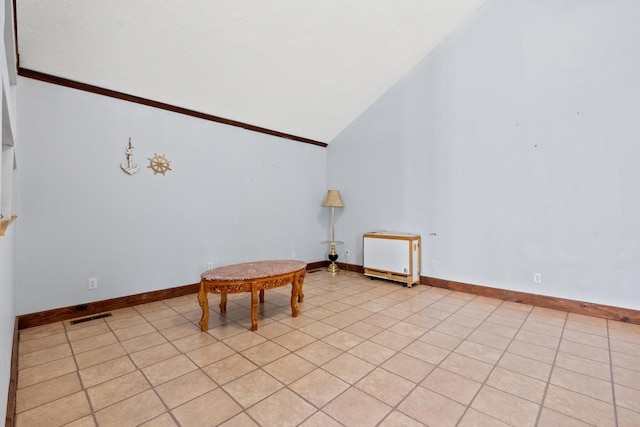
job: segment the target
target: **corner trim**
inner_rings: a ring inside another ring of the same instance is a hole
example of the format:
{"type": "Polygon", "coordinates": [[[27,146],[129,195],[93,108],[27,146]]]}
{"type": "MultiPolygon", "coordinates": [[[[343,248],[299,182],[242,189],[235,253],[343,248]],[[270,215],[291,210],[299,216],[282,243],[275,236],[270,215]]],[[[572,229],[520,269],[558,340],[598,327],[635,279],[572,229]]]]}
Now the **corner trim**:
{"type": "Polygon", "coordinates": [[[635,324],[640,324],[640,311],[636,310],[566,299],[522,292],[489,287],[458,282],[435,278],[421,276],[420,283],[425,285],[482,296],[546,308],[558,310],[635,324]]]}
{"type": "Polygon", "coordinates": [[[273,136],[323,147],[328,147],[327,143],[322,142],[269,129],[233,120],[220,117],[173,105],[160,102],[92,85],[55,76],[24,68],[18,67],[18,75],[28,78],[96,94],[131,102],[177,113],[219,123],[273,136]]]}

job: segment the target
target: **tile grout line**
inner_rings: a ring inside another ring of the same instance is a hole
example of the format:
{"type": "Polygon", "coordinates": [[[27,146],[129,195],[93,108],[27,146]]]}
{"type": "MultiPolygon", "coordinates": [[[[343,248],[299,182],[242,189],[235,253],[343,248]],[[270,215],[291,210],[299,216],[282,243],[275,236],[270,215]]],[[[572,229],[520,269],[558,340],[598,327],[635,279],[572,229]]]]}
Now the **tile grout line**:
{"type": "MultiPolygon", "coordinates": [[[[84,383],[80,374],[80,370],[76,355],[76,353],[73,348],[72,342],[68,334],[69,330],[67,326],[68,321],[63,321],[62,324],[65,332],[65,336],[71,352],[76,369],[75,373],[86,399],[90,409],[90,415],[96,426],[99,425],[97,421],[96,414],[92,403],[88,393],[88,389],[85,387],[84,383]]],[[[106,324],[106,320],[105,322],[104,319],[100,319],[100,320],[106,324]]],[[[70,422],[77,421],[78,420],[73,420],[70,422]]]]}
{"type": "MultiPolygon", "coordinates": [[[[538,411],[534,425],[538,425],[542,412],[545,407],[544,405],[545,403],[549,387],[551,382],[551,378],[554,372],[556,367],[556,363],[561,344],[565,332],[568,319],[568,313],[566,313],[564,319],[561,333],[558,340],[550,370],[548,375],[541,400],[540,406],[538,411]]],[[[571,418],[576,419],[572,415],[571,418]]],[[[570,415],[564,414],[562,414],[568,416],[570,415]]]]}
{"type": "MultiPolygon", "coordinates": [[[[316,409],[313,414],[310,415],[301,422],[304,422],[309,419],[315,415],[315,413],[320,412],[326,415],[340,424],[340,421],[335,419],[335,418],[323,411],[323,409],[332,402],[339,398],[340,396],[344,395],[347,391],[356,386],[357,382],[353,384],[348,383],[343,379],[336,376],[331,372],[326,370],[324,366],[332,361],[345,354],[349,354],[348,351],[334,346],[328,343],[324,342],[322,338],[318,338],[312,337],[316,340],[314,342],[322,341],[324,343],[341,351],[338,355],[326,361],[321,365],[317,365],[313,362],[309,362],[313,364],[317,367],[313,371],[318,370],[318,369],[335,378],[339,380],[348,384],[348,387],[344,390],[336,395],[330,400],[320,407],[318,407],[311,402],[306,398],[302,396],[295,391],[290,389],[289,384],[285,384],[284,387],[290,391],[295,394],[316,409]]],[[[345,328],[350,326],[360,321],[364,321],[367,318],[377,313],[371,312],[371,314],[364,318],[351,323],[345,327],[339,328],[335,331],[325,336],[329,336],[338,332],[343,331],[347,333],[351,333],[345,330],[345,328]]],[[[334,327],[332,325],[322,322],[322,319],[311,319],[315,321],[313,323],[319,322],[325,325],[334,327]]],[[[325,317],[325,318],[333,316],[342,313],[340,312],[333,312],[333,314],[329,316],[325,317]]],[[[369,341],[369,339],[360,336],[358,337],[363,338],[364,342],[369,341]]],[[[387,403],[381,401],[374,396],[370,397],[375,398],[382,403],[385,404],[387,403]]],[[[360,360],[364,360],[366,363],[371,363],[367,361],[358,357],[360,360]]],[[[261,400],[265,400],[271,396],[267,396],[261,400]]],[[[375,365],[372,371],[379,366],[375,365]]],[[[295,354],[296,352],[290,351],[291,354],[295,354]]],[[[351,294],[347,296],[352,296],[356,294],[351,294]]],[[[356,307],[358,306],[350,306],[350,308],[356,307]]],[[[264,370],[263,367],[259,367],[259,368],[264,370]]],[[[273,377],[275,379],[280,382],[277,378],[273,377]]],[[[300,330],[298,328],[293,330],[300,330]]],[[[353,355],[352,356],[356,357],[358,356],[353,355]]],[[[256,402],[255,405],[260,402],[256,402]]],[[[280,358],[285,357],[284,355],[280,358]]],[[[357,334],[352,334],[357,336],[357,334]]],[[[314,344],[311,343],[307,345],[314,344]]],[[[307,347],[304,346],[300,348],[307,347]]],[[[270,373],[264,371],[268,374],[270,373]]],[[[382,329],[387,330],[388,329],[382,329]]]]}
{"type": "MultiPolygon", "coordinates": [[[[136,369],[141,374],[156,396],[165,407],[170,414],[169,409],[165,403],[160,397],[155,389],[141,368],[140,369],[131,357],[131,353],[126,348],[123,344],[123,341],[128,341],[120,338],[116,332],[107,321],[107,326],[125,352],[127,358],[136,369]]],[[[118,404],[126,400],[139,395],[147,391],[146,389],[116,402],[111,403],[111,404],[100,409],[101,411],[118,404]]],[[[136,311],[137,315],[142,316],[146,323],[150,325],[157,332],[159,332],[151,322],[140,312],[135,307],[131,307],[136,311]]],[[[111,378],[101,384],[120,378],[128,374],[126,373],[119,376],[111,378]]],[[[93,411],[93,414],[96,424],[99,425],[97,418],[97,411],[93,411]]],[[[133,325],[132,327],[138,326],[145,323],[139,323],[141,324],[133,325]]],[[[133,339],[139,337],[139,336],[128,338],[133,339]]],[[[88,388],[86,388],[87,392],[88,394],[88,388]]],[[[156,416],[151,419],[157,418],[156,416]]],[[[144,422],[150,421],[149,419],[144,422]]],[[[98,385],[97,383],[94,387],[98,385]]]]}
{"type": "MultiPolygon", "coordinates": [[[[177,425],[181,425],[180,424],[167,404],[158,393],[155,387],[151,382],[147,376],[144,372],[135,362],[131,357],[132,352],[131,354],[124,346],[117,335],[118,340],[125,350],[127,354],[127,356],[131,362],[145,379],[150,386],[156,396],[165,408],[166,412],[177,425]]],[[[158,333],[172,345],[177,351],[181,351],[176,348],[172,341],[167,338],[155,325],[144,316],[144,314],[139,312],[139,314],[156,330],[154,331],[158,333]]],[[[158,418],[164,414],[160,414],[148,420],[144,421],[145,424],[158,418]]],[[[177,313],[173,308],[166,305],[163,300],[162,303],[174,312],[177,313]]],[[[143,393],[143,391],[135,395],[143,393]]],[[[126,399],[132,398],[131,396],[126,399]]]]}
{"type": "MultiPolygon", "coordinates": [[[[392,406],[385,402],[381,400],[376,396],[373,396],[359,389],[358,390],[366,394],[376,400],[391,408],[391,410],[380,420],[378,424],[384,422],[394,411],[398,410],[398,408],[407,397],[413,393],[420,385],[421,380],[420,382],[416,382],[410,391],[406,393],[407,394],[394,405],[396,406],[392,406]]],[[[357,381],[353,384],[349,384],[349,387],[342,392],[335,396],[320,409],[321,410],[332,402],[339,398],[340,396],[344,395],[347,391],[353,387],[357,388],[356,384],[364,378],[364,376],[357,381]]],[[[402,319],[392,318],[397,321],[391,325],[387,327],[382,329],[382,331],[378,332],[375,336],[382,332],[387,331],[392,327],[402,322],[416,313],[415,312],[410,315],[402,319]]],[[[383,346],[395,352],[393,356],[403,352],[401,351],[406,348],[410,345],[419,340],[416,338],[409,343],[404,346],[398,350],[393,349],[395,348],[388,347],[384,344],[383,346]]],[[[385,362],[380,363],[382,364],[376,365],[375,364],[375,368],[369,372],[373,372],[377,367],[391,374],[400,376],[394,372],[390,371],[382,366],[385,362]]],[[[434,303],[440,300],[451,293],[452,291],[448,292],[448,293],[433,301],[428,305],[423,308],[424,309],[434,303]]],[[[387,309],[395,306],[406,301],[400,301],[390,306],[386,307],[383,311],[387,309]]],[[[411,416],[400,411],[402,413],[406,416],[422,424],[421,420],[417,420],[411,416]]],[[[384,316],[385,315],[378,312],[376,312],[367,317],[367,318],[379,313],[384,316]]],[[[333,376],[333,373],[327,371],[321,367],[319,367],[329,374],[333,376]]],[[[428,328],[421,336],[428,332],[433,328],[428,328]]],[[[367,341],[375,343],[376,342],[370,340],[370,338],[366,338],[365,342],[367,341]]],[[[365,321],[366,323],[366,318],[358,320],[361,321],[365,321]]],[[[349,352],[344,350],[342,354],[348,353],[349,352]]],[[[410,382],[414,382],[412,381],[404,378],[410,382]]],[[[386,360],[389,360],[392,356],[391,356],[386,360]]],[[[336,422],[341,423],[337,419],[336,422]]],[[[328,360],[325,364],[330,362],[328,360]]],[[[339,330],[345,330],[343,328],[339,330]]],[[[365,360],[365,362],[371,363],[369,362],[365,360]]],[[[427,292],[426,290],[422,292],[427,292]]],[[[402,333],[398,335],[403,335],[402,333]]],[[[406,355],[412,357],[414,356],[406,355]]],[[[336,418],[331,417],[332,419],[336,418]]],[[[428,376],[428,374],[424,377],[428,376]]]]}
{"type": "Polygon", "coordinates": [[[618,426],[618,412],[617,408],[615,380],[614,376],[613,365],[612,349],[611,342],[611,337],[609,325],[609,321],[607,318],[606,322],[607,340],[608,344],[609,366],[610,374],[613,412],[615,426],[618,426]]]}
{"type": "MultiPolygon", "coordinates": [[[[410,418],[415,420],[415,418],[410,415],[403,412],[399,410],[399,406],[416,390],[420,387],[422,387],[421,384],[435,369],[437,369],[442,361],[446,359],[446,356],[437,364],[433,364],[429,362],[425,362],[434,366],[420,381],[416,382],[412,388],[392,409],[381,421],[382,422],[388,418],[392,414],[394,410],[397,410],[410,418]]],[[[449,315],[441,319],[433,319],[439,321],[429,328],[419,337],[414,339],[411,343],[409,343],[400,349],[395,352],[400,353],[410,345],[418,341],[420,337],[431,331],[436,327],[459,311],[459,309],[467,305],[471,301],[476,298],[473,298],[464,305],[460,307],[455,311],[449,313],[449,315]]],[[[454,291],[450,291],[445,294],[441,294],[439,298],[433,301],[422,309],[420,311],[426,309],[432,305],[438,302],[454,293],[454,291]]],[[[446,350],[450,352],[447,356],[454,352],[455,348],[456,348],[465,340],[462,340],[454,349],[450,349],[442,348],[446,350]]],[[[449,398],[433,390],[428,390],[434,393],[447,398],[449,398]]],[[[466,408],[461,415],[461,418],[466,410],[466,408]]],[[[415,421],[422,423],[419,419],[415,421]]],[[[436,347],[443,348],[441,347],[436,345],[436,347]]],[[[407,356],[414,357],[412,356],[407,354],[407,356]]],[[[386,369],[382,367],[380,369],[386,369]]],[[[387,372],[393,372],[387,370],[387,372]]],[[[389,328],[385,329],[388,330],[389,328]]]]}
{"type": "MultiPolygon", "coordinates": [[[[334,360],[343,355],[348,354],[359,359],[367,363],[371,363],[367,361],[349,353],[349,350],[345,350],[338,348],[341,352],[341,353],[323,363],[322,365],[316,365],[316,369],[319,369],[335,378],[348,384],[348,387],[344,390],[336,395],[322,406],[318,408],[317,406],[310,402],[303,396],[299,395],[295,390],[290,390],[289,385],[285,385],[285,387],[310,404],[312,407],[317,408],[316,412],[321,412],[337,422],[340,423],[339,420],[335,420],[332,416],[323,411],[323,408],[330,404],[341,396],[345,394],[349,390],[353,388],[357,388],[356,385],[362,378],[358,379],[355,383],[352,384],[347,382],[343,379],[335,376],[332,372],[326,370],[324,366],[334,360]]],[[[347,328],[358,322],[367,320],[365,319],[376,314],[376,312],[371,312],[371,314],[364,318],[355,321],[351,323],[345,327],[340,328],[326,336],[329,336],[338,332],[341,331],[351,334],[351,333],[345,330],[347,328]]],[[[385,405],[390,406],[387,403],[380,400],[375,396],[365,393],[369,396],[377,400],[385,405]]],[[[393,319],[398,321],[394,323],[394,324],[382,330],[384,331],[387,330],[396,324],[401,322],[403,320],[393,319]]],[[[362,337],[356,334],[352,334],[358,336],[359,338],[363,338],[363,342],[371,341],[370,339],[362,337]]],[[[374,365],[374,369],[369,372],[373,372],[376,368],[385,369],[379,365],[374,365]]],[[[320,322],[324,324],[330,326],[334,326],[329,324],[322,322],[322,319],[317,320],[313,319],[316,322],[320,322]]],[[[386,308],[392,307],[404,301],[400,301],[390,306],[386,308]]],[[[323,341],[322,338],[316,338],[314,342],[323,341]]],[[[364,292],[360,292],[355,294],[351,294],[348,296],[353,296],[364,292]]],[[[341,314],[339,312],[326,317],[330,317],[334,315],[341,314]]],[[[391,413],[396,407],[391,407],[392,411],[388,412],[391,413]]],[[[315,413],[306,418],[307,419],[311,418],[315,413]]],[[[400,354],[400,350],[397,351],[392,349],[392,350],[400,354]]],[[[388,414],[380,421],[382,422],[388,415],[388,414]]],[[[325,342],[325,344],[335,347],[330,344],[325,342]]],[[[263,400],[267,399],[270,396],[266,396],[263,400]]],[[[349,308],[357,307],[359,306],[352,306],[349,308]]],[[[350,348],[351,349],[355,348],[357,345],[350,348]]],[[[275,376],[274,378],[279,381],[275,376]]],[[[418,384],[413,388],[417,387],[418,384]]],[[[363,343],[359,343],[359,345],[363,343]]]]}
{"type": "MultiPolygon", "coordinates": [[[[492,368],[486,376],[469,402],[465,406],[464,410],[456,422],[456,426],[461,422],[465,415],[469,410],[483,387],[487,385],[486,383],[489,378],[504,354],[506,353],[508,348],[515,338],[511,338],[509,344],[505,349],[501,351],[501,355],[493,364],[492,368]]],[[[466,335],[464,339],[450,351],[449,355],[455,352],[455,350],[461,346],[473,332],[477,331],[479,327],[488,321],[489,317],[497,311],[502,304],[499,304],[483,319],[481,323],[474,328],[473,331],[466,335]]],[[[478,411],[491,418],[500,421],[502,421],[491,415],[478,410],[478,411]]],[[[478,297],[472,299],[466,304],[461,308],[465,307],[478,297]]],[[[435,367],[439,367],[442,362],[441,362],[435,367]]],[[[447,370],[448,372],[452,372],[444,368],[440,368],[447,370]]],[[[523,320],[522,324],[525,322],[523,320]]],[[[518,332],[520,329],[518,327],[518,332]]],[[[461,375],[456,373],[454,374],[461,375]]]]}
{"type": "MultiPolygon", "coordinates": [[[[377,398],[377,396],[372,396],[368,393],[365,393],[368,395],[386,405],[392,409],[379,421],[378,425],[379,424],[383,423],[394,411],[398,411],[408,417],[422,424],[421,420],[417,420],[409,414],[406,414],[398,409],[401,404],[420,386],[420,383],[430,374],[426,374],[423,379],[415,383],[411,390],[407,392],[405,396],[401,399],[393,406],[377,398]]],[[[394,356],[399,354],[410,345],[418,341],[419,337],[413,338],[411,342],[407,344],[400,349],[396,350],[390,347],[384,346],[394,351],[394,356]]],[[[404,321],[408,318],[416,314],[418,312],[413,312],[412,314],[400,320],[394,318],[394,320],[398,320],[398,321],[384,329],[380,333],[384,331],[388,331],[392,327],[404,321]]],[[[414,382],[406,378],[402,377],[394,372],[390,371],[382,366],[385,362],[375,366],[391,374],[396,375],[409,381],[413,383],[414,382]]],[[[451,294],[453,292],[451,291],[446,294],[440,295],[440,297],[433,301],[428,305],[422,308],[421,310],[425,309],[436,302],[451,294]]],[[[419,336],[421,337],[429,331],[433,329],[433,327],[430,327],[422,334],[419,336]]],[[[399,301],[399,302],[387,308],[391,308],[406,301],[399,301]]],[[[333,398],[332,400],[338,399],[339,395],[333,398]]],[[[357,382],[350,387],[356,387],[357,382]]],[[[402,353],[410,357],[414,357],[405,353],[404,353],[402,353]]],[[[348,388],[341,394],[343,394],[350,388],[348,388]]],[[[441,319],[436,325],[442,322],[441,319]]],[[[370,341],[370,339],[366,339],[366,341],[370,341]]],[[[391,356],[386,360],[389,360],[392,356],[391,356]]],[[[358,382],[364,378],[363,376],[358,382]]],[[[372,372],[376,369],[374,368],[371,372],[372,372]]],[[[423,292],[429,292],[428,291],[421,291],[423,292]]],[[[362,319],[363,321],[366,319],[362,319]]],[[[400,334],[404,336],[406,335],[400,334]]],[[[433,289],[432,287],[429,288],[433,289]]],[[[326,403],[329,404],[330,402],[326,403]]]]}

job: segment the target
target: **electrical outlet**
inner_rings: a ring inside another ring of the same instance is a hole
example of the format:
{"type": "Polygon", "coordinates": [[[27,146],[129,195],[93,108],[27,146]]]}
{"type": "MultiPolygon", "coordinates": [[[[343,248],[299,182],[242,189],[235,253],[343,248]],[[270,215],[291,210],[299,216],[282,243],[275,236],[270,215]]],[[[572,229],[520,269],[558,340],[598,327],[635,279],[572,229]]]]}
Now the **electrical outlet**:
{"type": "Polygon", "coordinates": [[[437,269],[437,260],[431,260],[431,265],[433,269],[437,269]]]}
{"type": "Polygon", "coordinates": [[[213,269],[214,263],[213,265],[213,261],[212,263],[211,261],[207,263],[207,269],[209,270],[213,269]]]}
{"type": "Polygon", "coordinates": [[[88,281],[88,288],[89,290],[93,290],[97,289],[97,278],[89,278],[88,281]]]}
{"type": "Polygon", "coordinates": [[[296,259],[296,251],[291,251],[291,257],[292,259],[296,259]]]}
{"type": "Polygon", "coordinates": [[[539,273],[534,273],[533,275],[533,279],[534,283],[541,283],[541,274],[539,273]]]}
{"type": "Polygon", "coordinates": [[[344,253],[345,253],[345,257],[349,257],[350,255],[350,250],[346,249],[344,253]]]}

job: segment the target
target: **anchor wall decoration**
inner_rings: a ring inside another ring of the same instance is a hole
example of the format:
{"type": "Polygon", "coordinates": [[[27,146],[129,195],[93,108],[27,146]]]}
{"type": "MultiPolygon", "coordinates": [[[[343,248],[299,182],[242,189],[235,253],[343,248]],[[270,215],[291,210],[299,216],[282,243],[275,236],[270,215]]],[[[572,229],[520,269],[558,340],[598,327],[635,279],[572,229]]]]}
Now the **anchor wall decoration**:
{"type": "Polygon", "coordinates": [[[126,150],[127,162],[127,164],[121,163],[120,165],[123,171],[130,175],[135,174],[138,170],[138,165],[133,165],[132,161],[133,153],[133,147],[131,142],[131,138],[129,138],[128,146],[126,150]]]}

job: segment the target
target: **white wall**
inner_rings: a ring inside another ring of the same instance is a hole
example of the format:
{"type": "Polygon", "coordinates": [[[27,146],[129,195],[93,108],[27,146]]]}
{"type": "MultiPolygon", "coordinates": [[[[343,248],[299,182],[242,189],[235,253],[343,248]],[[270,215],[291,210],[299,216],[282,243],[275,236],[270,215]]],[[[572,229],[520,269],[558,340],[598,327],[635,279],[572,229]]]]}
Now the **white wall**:
{"type": "MultiPolygon", "coordinates": [[[[15,207],[11,205],[15,195],[11,184],[13,180],[13,163],[7,155],[13,152],[13,146],[16,141],[14,91],[16,81],[15,58],[14,54],[12,2],[5,0],[0,7],[0,21],[2,28],[0,63],[0,94],[1,98],[0,127],[2,138],[2,151],[5,157],[0,163],[0,208],[5,216],[9,218],[16,213],[15,207]]],[[[5,419],[7,406],[8,390],[10,380],[13,337],[16,313],[15,308],[15,297],[16,225],[15,221],[5,231],[4,236],[0,236],[0,419],[5,419]]]]}
{"type": "Polygon", "coordinates": [[[312,262],[326,259],[326,249],[318,242],[325,240],[329,226],[328,214],[320,205],[326,191],[326,149],[244,130],[152,108],[23,78],[18,81],[18,112],[21,141],[16,154],[21,163],[18,206],[21,214],[17,226],[17,313],[21,314],[195,283],[210,260],[215,266],[260,259],[289,259],[295,250],[297,259],[312,262]],[[164,175],[154,175],[147,159],[155,154],[165,154],[173,169],[164,175]],[[134,144],[133,163],[139,165],[139,173],[129,176],[120,169],[120,163],[126,163],[125,150],[129,136],[134,144]],[[87,279],[98,278],[98,290],[87,290],[87,279]]]}
{"type": "Polygon", "coordinates": [[[328,187],[340,189],[346,206],[336,218],[336,239],[344,240],[355,265],[362,262],[362,233],[380,229],[421,233],[423,240],[422,275],[482,285],[636,309],[640,309],[640,170],[640,38],[640,3],[621,0],[602,2],[551,2],[492,0],[336,139],[328,149],[328,187]],[[542,283],[533,284],[533,273],[541,273],[542,283]],[[432,268],[431,260],[437,260],[437,269],[432,268]]]}
{"type": "Polygon", "coordinates": [[[13,337],[15,317],[16,316],[15,307],[15,222],[5,232],[4,236],[0,237],[0,344],[0,415],[0,419],[4,419],[6,414],[6,406],[10,374],[13,337]]]}

